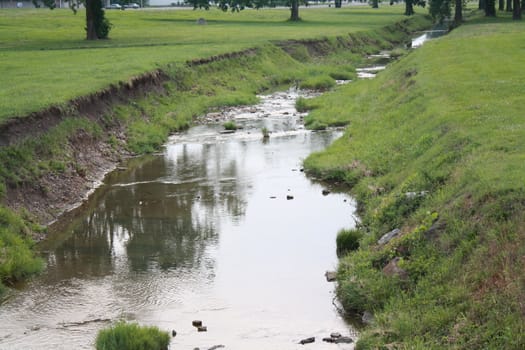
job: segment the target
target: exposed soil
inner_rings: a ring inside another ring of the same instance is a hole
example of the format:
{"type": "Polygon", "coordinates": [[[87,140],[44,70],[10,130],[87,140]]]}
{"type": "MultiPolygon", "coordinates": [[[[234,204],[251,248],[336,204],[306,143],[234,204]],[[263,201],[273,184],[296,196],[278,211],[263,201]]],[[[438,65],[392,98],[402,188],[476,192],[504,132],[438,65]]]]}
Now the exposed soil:
{"type": "Polygon", "coordinates": [[[130,79],[117,85],[112,85],[102,91],[74,99],[64,106],[52,106],[44,110],[32,113],[28,116],[9,120],[0,126],[0,147],[12,145],[31,137],[36,137],[46,133],[66,118],[77,117],[89,118],[100,124],[105,131],[106,137],[95,138],[82,130],[69,137],[69,141],[64,147],[68,158],[72,160],[63,172],[50,172],[31,183],[8,188],[3,203],[15,210],[25,209],[35,216],[39,223],[48,224],[57,219],[60,215],[81,203],[98,185],[105,175],[114,169],[122,158],[130,154],[122,147],[112,147],[106,141],[111,134],[125,145],[125,133],[122,125],[108,125],[102,119],[116,104],[122,104],[149,93],[164,93],[163,84],[169,77],[159,69],[130,79]]]}

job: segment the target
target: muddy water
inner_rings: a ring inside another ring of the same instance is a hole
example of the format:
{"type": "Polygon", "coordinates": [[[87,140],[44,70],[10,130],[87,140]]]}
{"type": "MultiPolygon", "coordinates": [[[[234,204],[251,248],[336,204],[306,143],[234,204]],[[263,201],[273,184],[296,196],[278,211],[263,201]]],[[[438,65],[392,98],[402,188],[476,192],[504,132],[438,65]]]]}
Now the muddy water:
{"type": "Polygon", "coordinates": [[[320,340],[333,332],[351,336],[352,329],[340,316],[332,303],[334,286],[325,280],[324,271],[336,269],[335,236],[339,229],[353,226],[354,202],[342,193],[321,194],[324,187],[309,180],[301,170],[301,162],[311,152],[325,148],[341,133],[334,131],[311,133],[301,127],[301,116],[292,108],[296,90],[263,98],[261,105],[211,116],[206,123],[171,138],[162,154],[129,161],[125,169],[111,174],[88,202],[57,224],[43,250],[48,265],[45,273],[19,289],[0,308],[0,349],[91,349],[98,330],[120,318],[179,332],[170,345],[170,349],[206,349],[219,344],[228,349],[352,349],[351,345],[327,344],[320,340]],[[223,126],[211,123],[231,117],[244,128],[233,134],[222,134],[223,126]],[[192,320],[202,320],[208,331],[200,334],[192,325],[192,320]],[[302,338],[316,336],[316,344],[297,345],[302,338]],[[264,126],[273,132],[270,138],[264,142],[260,130],[264,126]]]}

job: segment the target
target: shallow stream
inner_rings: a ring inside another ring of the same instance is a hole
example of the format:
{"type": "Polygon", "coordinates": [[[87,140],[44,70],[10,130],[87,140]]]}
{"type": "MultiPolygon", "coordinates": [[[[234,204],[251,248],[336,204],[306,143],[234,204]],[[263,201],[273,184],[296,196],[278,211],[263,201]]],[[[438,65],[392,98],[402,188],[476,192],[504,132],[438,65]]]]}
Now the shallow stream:
{"type": "Polygon", "coordinates": [[[0,308],[0,349],[91,349],[98,330],[121,318],[178,332],[171,342],[171,349],[208,349],[216,345],[224,345],[226,349],[305,349],[297,342],[308,337],[316,337],[315,349],[352,349],[352,345],[323,343],[321,339],[335,332],[350,336],[354,332],[333,306],[334,284],[326,282],[325,271],[336,269],[335,237],[339,229],[353,227],[354,202],[346,194],[324,192],[325,187],[307,178],[301,170],[302,160],[311,153],[324,148],[342,133],[338,131],[312,132],[304,130],[300,114],[295,111],[294,100],[301,92],[291,90],[262,97],[261,105],[233,109],[208,116],[202,124],[171,138],[161,154],[133,159],[106,178],[103,184],[86,203],[57,223],[43,249],[48,268],[44,273],[15,292],[0,308]],[[243,128],[232,134],[223,134],[223,119],[232,119],[243,128]],[[208,332],[197,332],[192,320],[202,320],[208,332]],[[272,132],[270,138],[264,141],[261,131],[262,126],[272,132]]]}

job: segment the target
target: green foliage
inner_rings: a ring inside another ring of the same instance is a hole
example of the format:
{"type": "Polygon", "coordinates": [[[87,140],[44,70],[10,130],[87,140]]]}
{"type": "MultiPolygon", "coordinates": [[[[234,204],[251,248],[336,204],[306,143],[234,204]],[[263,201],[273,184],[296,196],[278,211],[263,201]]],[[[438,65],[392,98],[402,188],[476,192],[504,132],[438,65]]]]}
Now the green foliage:
{"type": "Polygon", "coordinates": [[[299,87],[302,89],[320,90],[323,91],[327,90],[335,86],[335,82],[333,78],[329,76],[315,76],[313,77],[309,77],[303,81],[300,82],[299,87]]]}
{"type": "Polygon", "coordinates": [[[267,129],[269,128],[263,127],[261,130],[263,137],[264,138],[268,138],[270,135],[270,131],[267,129]]]}
{"type": "Polygon", "coordinates": [[[0,292],[2,283],[10,283],[24,278],[38,272],[42,269],[43,263],[41,259],[35,257],[31,249],[32,245],[31,233],[35,231],[42,231],[40,227],[24,220],[21,216],[14,213],[4,206],[0,206],[0,292]]]}
{"type": "Polygon", "coordinates": [[[226,130],[234,131],[238,128],[235,122],[233,121],[228,121],[224,123],[223,126],[226,130]]]}
{"type": "Polygon", "coordinates": [[[350,252],[357,250],[359,247],[359,241],[363,236],[362,230],[357,229],[344,229],[339,231],[336,238],[337,255],[341,257],[345,255],[350,252]]]}
{"type": "Polygon", "coordinates": [[[167,350],[170,340],[168,332],[162,331],[157,327],[140,326],[135,323],[127,323],[122,321],[107,329],[103,329],[98,333],[96,341],[96,350],[167,350]]]}

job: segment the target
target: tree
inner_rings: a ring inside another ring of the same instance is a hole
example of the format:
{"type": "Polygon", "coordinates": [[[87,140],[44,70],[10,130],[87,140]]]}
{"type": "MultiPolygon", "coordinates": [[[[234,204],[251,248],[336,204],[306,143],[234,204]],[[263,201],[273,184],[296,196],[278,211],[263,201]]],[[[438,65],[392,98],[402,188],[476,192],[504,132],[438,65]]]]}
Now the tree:
{"type": "MultiPolygon", "coordinates": [[[[75,15],[80,4],[84,5],[86,9],[86,40],[91,40],[104,39],[108,38],[109,32],[112,26],[108,19],[105,16],[102,0],[70,0],[69,5],[75,15]]],[[[51,10],[55,8],[55,0],[43,0],[45,6],[51,9],[51,10]]]]}
{"type": "Polygon", "coordinates": [[[442,23],[444,19],[451,17],[451,9],[453,5],[455,9],[454,14],[454,22],[456,25],[460,24],[463,20],[462,14],[463,6],[463,0],[429,0],[429,11],[432,17],[438,20],[442,23]]]}
{"type": "Polygon", "coordinates": [[[307,0],[221,0],[217,1],[207,0],[186,0],[187,3],[192,5],[194,9],[200,8],[208,10],[211,6],[212,3],[225,12],[229,10],[236,12],[247,8],[253,8],[258,9],[263,7],[288,6],[291,12],[290,21],[300,21],[299,12],[299,4],[307,4],[307,0]]]}
{"type": "Polygon", "coordinates": [[[342,0],[335,0],[334,5],[335,3],[335,8],[341,8],[342,6],[342,0]]]}
{"type": "Polygon", "coordinates": [[[506,7],[505,11],[508,12],[513,12],[513,9],[512,4],[513,0],[506,0],[506,7]]]}
{"type": "Polygon", "coordinates": [[[490,17],[496,17],[496,1],[494,0],[485,0],[485,16],[490,17]]]}
{"type": "Polygon", "coordinates": [[[425,7],[426,3],[425,0],[405,0],[405,15],[410,16],[414,14],[415,13],[413,8],[414,6],[418,6],[425,7]]]}
{"type": "Polygon", "coordinates": [[[513,0],[513,20],[521,20],[522,16],[522,14],[521,16],[522,10],[520,0],[513,0]]]}

